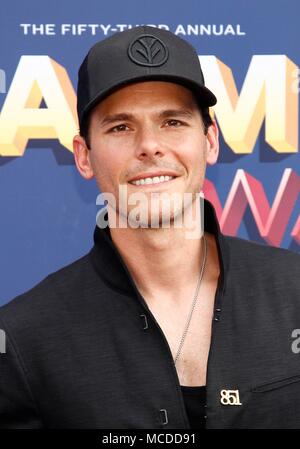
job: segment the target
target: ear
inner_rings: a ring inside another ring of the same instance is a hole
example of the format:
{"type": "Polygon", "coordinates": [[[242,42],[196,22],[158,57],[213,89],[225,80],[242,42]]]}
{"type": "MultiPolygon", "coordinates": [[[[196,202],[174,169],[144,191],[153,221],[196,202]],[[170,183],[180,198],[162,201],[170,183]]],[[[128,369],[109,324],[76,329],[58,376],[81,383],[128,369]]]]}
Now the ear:
{"type": "Polygon", "coordinates": [[[213,120],[213,122],[211,126],[209,126],[206,137],[207,147],[206,158],[207,164],[211,165],[215,164],[218,158],[219,152],[219,133],[217,125],[215,120],[213,120]]]}
{"type": "Polygon", "coordinates": [[[85,179],[89,180],[93,178],[94,174],[91,163],[90,154],[90,150],[87,146],[84,138],[77,134],[73,139],[73,148],[75,161],[77,168],[79,172],[85,179]]]}

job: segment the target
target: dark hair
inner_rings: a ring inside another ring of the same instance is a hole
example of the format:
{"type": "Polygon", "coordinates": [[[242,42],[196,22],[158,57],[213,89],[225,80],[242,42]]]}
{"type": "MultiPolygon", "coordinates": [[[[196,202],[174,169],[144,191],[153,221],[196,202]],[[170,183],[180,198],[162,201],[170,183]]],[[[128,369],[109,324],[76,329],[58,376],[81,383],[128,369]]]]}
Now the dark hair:
{"type": "Polygon", "coordinates": [[[204,108],[200,106],[199,107],[204,127],[204,134],[207,135],[208,129],[213,123],[213,121],[210,115],[208,107],[204,108]]]}
{"type": "MultiPolygon", "coordinates": [[[[80,136],[84,138],[85,142],[89,150],[90,148],[90,133],[89,135],[90,126],[91,110],[83,120],[80,127],[80,136]]],[[[204,134],[207,135],[208,129],[213,123],[212,119],[209,113],[209,108],[206,107],[204,108],[199,105],[199,108],[201,115],[204,127],[204,134]]]]}
{"type": "Polygon", "coordinates": [[[90,148],[90,135],[89,131],[90,125],[91,112],[89,112],[83,119],[79,130],[80,136],[83,137],[88,148],[89,150],[90,148]]]}

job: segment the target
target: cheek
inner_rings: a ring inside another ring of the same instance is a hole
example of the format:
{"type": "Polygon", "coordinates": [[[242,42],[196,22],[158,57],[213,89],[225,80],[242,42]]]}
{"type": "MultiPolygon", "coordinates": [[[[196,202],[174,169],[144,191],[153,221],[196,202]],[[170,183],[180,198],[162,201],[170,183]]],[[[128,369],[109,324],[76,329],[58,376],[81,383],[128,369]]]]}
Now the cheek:
{"type": "Polygon", "coordinates": [[[111,191],[119,182],[120,175],[123,167],[124,170],[124,161],[117,157],[116,156],[116,152],[111,152],[106,148],[104,153],[103,149],[95,151],[93,158],[91,158],[91,162],[97,183],[99,187],[102,191],[111,191]]]}
{"type": "Polygon", "coordinates": [[[195,136],[195,138],[189,140],[189,142],[185,142],[181,149],[180,154],[183,161],[188,166],[190,170],[196,169],[198,172],[200,167],[205,166],[206,162],[206,150],[205,141],[198,136],[195,136]]]}
{"type": "Polygon", "coordinates": [[[184,155],[184,163],[186,166],[192,183],[196,185],[203,182],[203,179],[205,175],[206,165],[206,141],[201,137],[197,136],[189,142],[189,146],[186,148],[186,152],[184,155]]]}

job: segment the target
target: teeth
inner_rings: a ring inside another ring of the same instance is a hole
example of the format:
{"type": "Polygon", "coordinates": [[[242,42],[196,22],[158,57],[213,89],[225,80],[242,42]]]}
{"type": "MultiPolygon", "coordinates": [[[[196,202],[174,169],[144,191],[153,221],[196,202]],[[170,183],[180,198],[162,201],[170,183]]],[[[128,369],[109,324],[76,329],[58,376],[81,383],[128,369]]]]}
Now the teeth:
{"type": "Polygon", "coordinates": [[[137,180],[133,181],[131,181],[132,184],[137,185],[143,185],[154,184],[168,181],[174,178],[173,176],[162,176],[164,175],[151,178],[150,177],[137,180]]]}

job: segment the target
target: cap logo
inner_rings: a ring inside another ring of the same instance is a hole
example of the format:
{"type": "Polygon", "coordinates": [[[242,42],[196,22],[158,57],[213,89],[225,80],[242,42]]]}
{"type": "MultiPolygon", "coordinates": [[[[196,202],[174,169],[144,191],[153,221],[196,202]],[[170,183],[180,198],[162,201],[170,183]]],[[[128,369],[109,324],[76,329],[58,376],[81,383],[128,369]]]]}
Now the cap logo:
{"type": "Polygon", "coordinates": [[[168,57],[168,50],[166,45],[158,38],[152,35],[148,34],[143,34],[136,38],[132,41],[128,48],[128,54],[131,60],[137,64],[143,66],[159,66],[163,64],[167,61],[168,57]]]}

